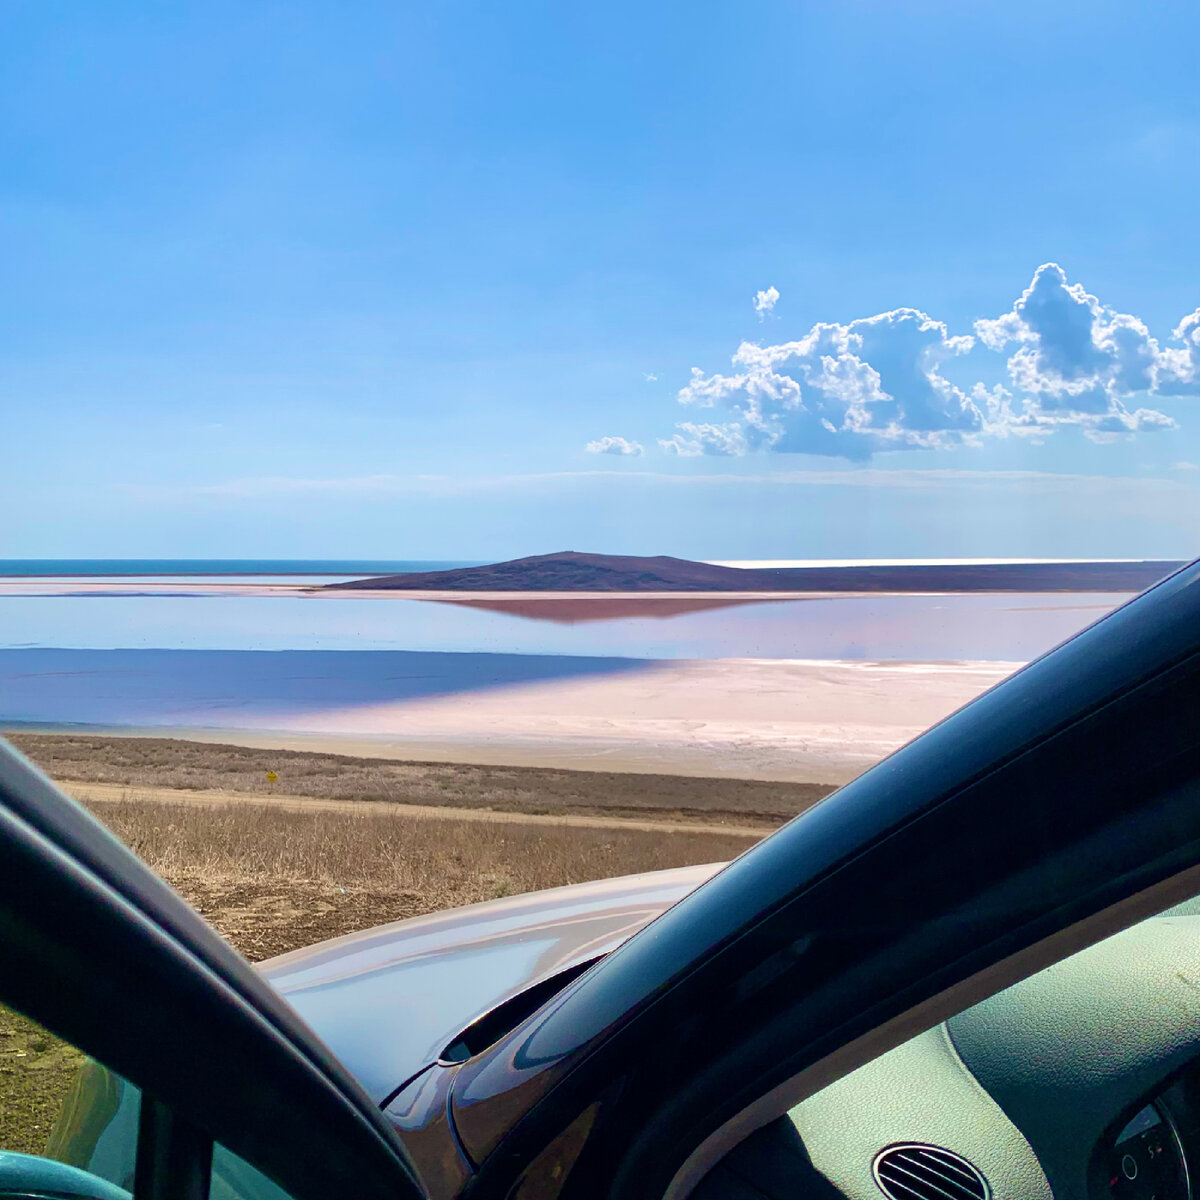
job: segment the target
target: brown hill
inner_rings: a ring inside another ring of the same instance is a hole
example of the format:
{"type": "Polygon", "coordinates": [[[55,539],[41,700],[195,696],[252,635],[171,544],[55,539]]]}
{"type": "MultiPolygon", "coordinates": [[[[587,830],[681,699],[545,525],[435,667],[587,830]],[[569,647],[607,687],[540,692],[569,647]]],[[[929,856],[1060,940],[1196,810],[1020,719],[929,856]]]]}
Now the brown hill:
{"type": "Polygon", "coordinates": [[[650,557],[605,555],[568,551],[518,559],[485,566],[398,575],[328,586],[440,590],[499,591],[708,591],[753,590],[757,585],[746,577],[763,573],[725,567],[664,556],[650,557]]]}
{"type": "Polygon", "coordinates": [[[1139,592],[1183,565],[1176,562],[1105,562],[855,565],[788,568],[735,568],[663,556],[648,557],[595,554],[569,551],[518,559],[484,566],[384,576],[327,585],[335,589],[407,590],[498,592],[550,591],[623,592],[763,592],[1090,591],[1139,592]]]}

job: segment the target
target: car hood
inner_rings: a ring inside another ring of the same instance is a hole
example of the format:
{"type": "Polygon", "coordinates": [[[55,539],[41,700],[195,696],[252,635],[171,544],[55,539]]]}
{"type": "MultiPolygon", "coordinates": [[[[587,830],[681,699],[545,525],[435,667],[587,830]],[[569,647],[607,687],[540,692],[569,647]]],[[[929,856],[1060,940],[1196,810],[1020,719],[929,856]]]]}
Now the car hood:
{"type": "Polygon", "coordinates": [[[405,1081],[437,1058],[440,1051],[473,1020],[526,988],[564,970],[606,954],[723,867],[718,863],[597,881],[498,900],[392,923],[286,954],[260,964],[261,973],[300,1013],[377,1103],[381,1103],[405,1081]]]}

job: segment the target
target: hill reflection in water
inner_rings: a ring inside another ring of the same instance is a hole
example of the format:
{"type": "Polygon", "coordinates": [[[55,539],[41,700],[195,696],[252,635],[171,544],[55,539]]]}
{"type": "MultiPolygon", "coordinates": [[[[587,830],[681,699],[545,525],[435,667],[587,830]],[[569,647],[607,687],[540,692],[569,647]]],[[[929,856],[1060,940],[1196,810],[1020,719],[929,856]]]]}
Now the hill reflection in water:
{"type": "Polygon", "coordinates": [[[475,598],[430,598],[430,602],[503,614],[535,621],[569,624],[628,619],[663,619],[714,610],[763,604],[794,603],[798,598],[794,596],[773,597],[768,599],[752,598],[689,597],[685,595],[655,596],[599,593],[588,595],[553,597],[524,596],[475,598]]]}

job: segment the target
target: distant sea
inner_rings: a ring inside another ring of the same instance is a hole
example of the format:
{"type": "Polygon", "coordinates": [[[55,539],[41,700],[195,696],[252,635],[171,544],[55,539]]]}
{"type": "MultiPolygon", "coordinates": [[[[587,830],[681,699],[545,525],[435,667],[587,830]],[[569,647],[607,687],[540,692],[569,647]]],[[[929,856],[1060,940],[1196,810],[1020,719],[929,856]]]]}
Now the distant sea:
{"type": "Polygon", "coordinates": [[[428,560],[334,560],[222,559],[0,559],[0,577],[41,576],[69,577],[112,576],[297,576],[349,576],[393,574],[451,569],[484,564],[474,561],[428,560]]]}

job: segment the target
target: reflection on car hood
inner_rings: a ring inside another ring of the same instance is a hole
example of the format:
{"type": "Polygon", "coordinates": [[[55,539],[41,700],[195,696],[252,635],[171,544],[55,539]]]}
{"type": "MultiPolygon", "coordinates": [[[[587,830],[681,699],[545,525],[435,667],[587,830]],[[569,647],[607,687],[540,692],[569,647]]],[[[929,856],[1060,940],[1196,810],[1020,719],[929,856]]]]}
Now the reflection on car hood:
{"type": "Polygon", "coordinates": [[[484,1012],[544,978],[610,951],[725,865],[709,864],[575,885],[480,904],[393,923],[286,954],[259,964],[264,977],[297,1009],[378,1104],[396,1087],[433,1060],[455,1034],[484,1012]]]}

